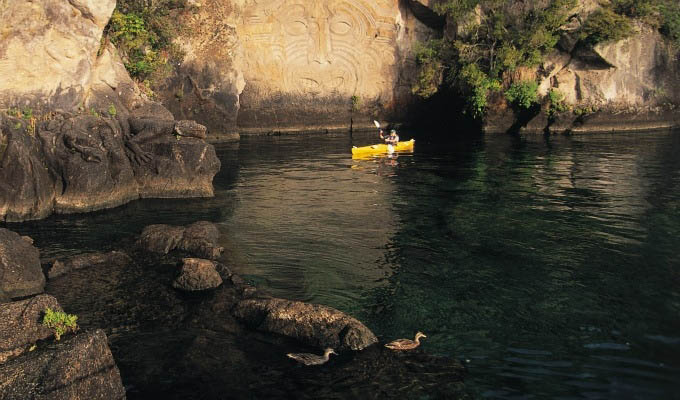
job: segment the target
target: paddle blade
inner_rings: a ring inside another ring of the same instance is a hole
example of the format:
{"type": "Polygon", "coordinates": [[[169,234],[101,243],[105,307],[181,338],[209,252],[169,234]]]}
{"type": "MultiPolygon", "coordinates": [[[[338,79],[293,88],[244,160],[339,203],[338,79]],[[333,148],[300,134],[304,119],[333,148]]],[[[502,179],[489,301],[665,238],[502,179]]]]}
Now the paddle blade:
{"type": "Polygon", "coordinates": [[[380,123],[376,120],[373,121],[376,127],[379,128],[380,128],[380,123]]]}

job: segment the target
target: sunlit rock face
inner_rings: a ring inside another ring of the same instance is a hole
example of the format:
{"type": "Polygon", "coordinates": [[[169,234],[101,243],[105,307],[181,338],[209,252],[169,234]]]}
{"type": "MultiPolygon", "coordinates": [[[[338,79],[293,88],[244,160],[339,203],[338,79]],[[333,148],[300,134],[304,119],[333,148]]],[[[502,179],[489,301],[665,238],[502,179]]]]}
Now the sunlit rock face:
{"type": "Polygon", "coordinates": [[[0,54],[0,107],[23,106],[28,102],[35,107],[70,109],[78,104],[91,84],[92,72],[100,42],[102,32],[116,4],[115,0],[90,1],[86,0],[43,0],[41,1],[0,1],[0,54]]]}
{"type": "Polygon", "coordinates": [[[348,123],[352,109],[352,97],[355,96],[355,108],[389,108],[393,100],[393,89],[398,76],[398,59],[397,40],[402,30],[402,16],[396,1],[333,0],[315,1],[290,0],[254,0],[245,4],[236,29],[243,47],[243,69],[246,85],[242,96],[238,124],[245,129],[264,124],[283,128],[325,122],[348,123]]]}

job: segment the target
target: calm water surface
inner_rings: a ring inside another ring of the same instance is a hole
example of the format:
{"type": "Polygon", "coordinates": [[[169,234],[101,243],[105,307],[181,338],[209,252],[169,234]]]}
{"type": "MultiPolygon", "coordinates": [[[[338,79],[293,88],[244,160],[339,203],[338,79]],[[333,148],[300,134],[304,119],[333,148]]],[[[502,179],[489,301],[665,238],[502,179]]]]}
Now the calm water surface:
{"type": "Polygon", "coordinates": [[[154,223],[187,224],[203,218],[219,223],[227,259],[234,269],[251,282],[277,296],[331,305],[358,317],[383,340],[413,336],[418,329],[426,333],[423,350],[462,359],[469,369],[467,388],[476,398],[643,399],[680,399],[680,132],[554,137],[477,136],[446,142],[434,141],[421,134],[401,132],[402,138],[417,137],[416,153],[394,157],[352,161],[348,148],[377,141],[372,134],[243,138],[240,144],[217,146],[223,169],[215,179],[216,198],[208,199],[138,201],[117,209],[81,216],[53,217],[45,221],[8,226],[33,237],[45,258],[116,247],[119,237],[138,235],[143,226],[154,223]]]}

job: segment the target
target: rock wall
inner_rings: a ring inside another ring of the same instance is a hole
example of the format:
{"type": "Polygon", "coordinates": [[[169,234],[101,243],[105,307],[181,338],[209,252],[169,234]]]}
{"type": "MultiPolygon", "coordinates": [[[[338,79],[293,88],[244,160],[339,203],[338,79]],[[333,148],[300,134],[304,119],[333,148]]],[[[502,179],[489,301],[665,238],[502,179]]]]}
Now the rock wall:
{"type": "Polygon", "coordinates": [[[238,140],[237,118],[240,106],[240,96],[246,84],[238,61],[242,53],[242,47],[236,32],[236,24],[240,1],[206,0],[199,3],[192,13],[187,13],[182,21],[184,28],[178,43],[186,54],[183,63],[176,68],[177,73],[157,90],[165,105],[177,118],[197,120],[208,127],[210,139],[214,141],[238,140]]]}
{"type": "Polygon", "coordinates": [[[244,48],[243,70],[247,84],[243,94],[242,108],[239,114],[239,126],[244,129],[257,128],[263,124],[271,126],[298,129],[308,125],[348,125],[352,108],[352,97],[360,104],[370,105],[380,110],[390,108],[394,99],[391,91],[398,73],[396,41],[403,32],[402,17],[396,1],[333,0],[320,2],[292,0],[270,0],[246,3],[236,29],[244,48]]]}
{"type": "Polygon", "coordinates": [[[0,29],[0,91],[0,109],[15,106],[30,106],[35,109],[59,109],[70,110],[76,108],[92,84],[94,66],[103,30],[109,19],[116,4],[115,0],[57,0],[25,1],[0,0],[0,20],[4,21],[0,29]]]}
{"type": "Polygon", "coordinates": [[[630,38],[617,42],[597,45],[592,51],[574,49],[572,53],[558,52],[552,59],[562,60],[554,63],[555,67],[549,78],[542,81],[544,87],[548,84],[564,94],[567,102],[574,105],[583,103],[602,104],[612,103],[627,106],[640,106],[665,102],[678,102],[680,98],[680,82],[677,78],[679,63],[671,44],[666,42],[659,33],[646,26],[639,25],[637,34],[630,38]]]}
{"type": "Polygon", "coordinates": [[[495,103],[484,122],[484,131],[489,132],[519,131],[524,132],[601,132],[655,129],[667,129],[680,126],[680,113],[677,107],[680,102],[680,52],[655,29],[637,22],[632,37],[616,42],[605,42],[590,48],[580,45],[574,35],[580,26],[580,21],[601,5],[584,3],[578,10],[580,18],[573,18],[569,26],[564,27],[565,31],[555,51],[547,56],[542,65],[534,70],[521,70],[514,74],[513,80],[533,79],[539,83],[539,96],[544,98],[542,109],[520,113],[511,109],[502,100],[495,103]],[[550,118],[546,115],[547,97],[550,90],[557,90],[564,98],[564,103],[569,109],[550,118]]]}
{"type": "Polygon", "coordinates": [[[409,1],[328,0],[320,1],[294,0],[206,0],[181,22],[187,27],[179,41],[186,54],[185,61],[178,68],[177,74],[161,87],[163,102],[175,115],[196,120],[208,126],[213,139],[232,138],[237,134],[338,129],[345,130],[359,126],[371,126],[374,118],[400,119],[403,106],[413,100],[410,81],[414,75],[414,62],[410,51],[414,40],[430,37],[435,31],[415,18],[409,1]]]}
{"type": "Polygon", "coordinates": [[[39,0],[27,2],[0,1],[0,19],[13,22],[0,27],[0,177],[0,221],[18,221],[43,218],[54,212],[63,213],[85,212],[117,206],[141,197],[208,197],[213,195],[212,179],[220,167],[214,148],[205,142],[206,127],[186,120],[175,121],[172,113],[143,94],[129,76],[115,48],[100,39],[115,6],[115,0],[94,1],[86,0],[39,0]]]}

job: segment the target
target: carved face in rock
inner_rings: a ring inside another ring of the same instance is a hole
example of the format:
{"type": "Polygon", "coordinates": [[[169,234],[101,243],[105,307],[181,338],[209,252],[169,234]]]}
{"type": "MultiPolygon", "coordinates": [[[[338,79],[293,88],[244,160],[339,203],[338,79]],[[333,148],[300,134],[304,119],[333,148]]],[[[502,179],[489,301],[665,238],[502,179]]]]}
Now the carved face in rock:
{"type": "Polygon", "coordinates": [[[247,11],[241,31],[245,36],[244,47],[248,67],[245,73],[248,80],[260,80],[265,86],[289,93],[312,94],[378,95],[392,79],[390,71],[395,61],[394,53],[397,28],[397,15],[396,2],[389,2],[354,0],[331,0],[313,1],[291,0],[264,0],[252,5],[247,11]]]}

